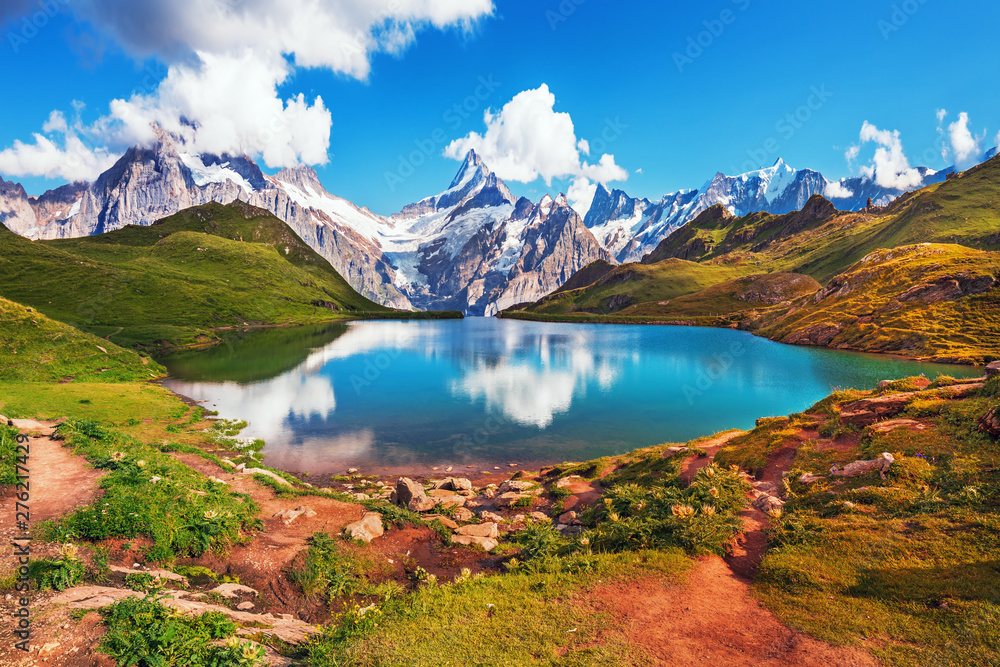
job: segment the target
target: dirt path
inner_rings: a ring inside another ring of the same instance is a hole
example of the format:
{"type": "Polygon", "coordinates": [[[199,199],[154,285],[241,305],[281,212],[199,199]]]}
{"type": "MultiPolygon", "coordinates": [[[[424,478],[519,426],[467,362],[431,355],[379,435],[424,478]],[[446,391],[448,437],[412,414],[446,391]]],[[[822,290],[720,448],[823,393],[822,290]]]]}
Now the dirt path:
{"type": "Polygon", "coordinates": [[[748,584],[730,570],[721,558],[709,557],[698,562],[685,585],[677,586],[658,578],[608,583],[592,589],[575,602],[595,612],[609,615],[606,633],[597,640],[619,636],[646,652],[657,666],[710,665],[772,667],[874,667],[878,663],[861,650],[833,647],[788,629],[751,596],[748,584]]]}

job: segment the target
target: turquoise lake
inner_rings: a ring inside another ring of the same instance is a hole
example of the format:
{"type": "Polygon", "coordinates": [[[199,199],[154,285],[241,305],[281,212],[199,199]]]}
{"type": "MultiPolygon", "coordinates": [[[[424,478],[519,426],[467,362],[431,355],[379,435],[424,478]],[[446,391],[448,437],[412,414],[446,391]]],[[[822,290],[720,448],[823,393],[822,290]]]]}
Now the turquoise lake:
{"type": "Polygon", "coordinates": [[[165,385],[226,417],[250,422],[242,436],[265,439],[265,464],[281,469],[326,474],[355,467],[368,472],[419,470],[426,466],[491,467],[513,463],[524,466],[589,459],[667,442],[681,442],[727,429],[752,427],[758,417],[786,415],[807,408],[837,388],[873,388],[879,380],[911,375],[976,377],[980,369],[913,362],[892,357],[784,345],[734,330],[659,326],[532,323],[488,318],[469,318],[461,321],[363,322],[296,329],[269,330],[237,337],[208,351],[180,353],[162,360],[171,374],[165,385]]]}

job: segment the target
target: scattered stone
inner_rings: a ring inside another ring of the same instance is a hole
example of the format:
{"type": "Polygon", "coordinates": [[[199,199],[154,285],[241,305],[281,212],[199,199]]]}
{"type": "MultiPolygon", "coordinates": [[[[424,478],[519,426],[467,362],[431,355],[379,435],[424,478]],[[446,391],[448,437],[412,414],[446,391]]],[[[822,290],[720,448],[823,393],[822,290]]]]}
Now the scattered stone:
{"type": "Polygon", "coordinates": [[[220,459],[221,462],[226,465],[232,468],[238,467],[231,460],[223,458],[224,459],[220,459]]]}
{"type": "Polygon", "coordinates": [[[682,453],[689,451],[689,448],[685,446],[672,446],[665,449],[663,457],[668,458],[676,455],[682,453]]]}
{"type": "Polygon", "coordinates": [[[921,431],[926,429],[926,425],[915,420],[909,419],[895,419],[875,423],[868,427],[872,433],[877,433],[882,434],[890,432],[900,428],[910,428],[914,430],[921,431]]]}
{"type": "Polygon", "coordinates": [[[347,471],[348,474],[352,474],[352,475],[357,473],[360,471],[356,468],[349,468],[347,471]]]}
{"type": "Polygon", "coordinates": [[[42,645],[38,651],[38,656],[45,656],[50,654],[61,645],[57,642],[45,643],[47,644],[42,645]]]}
{"type": "Polygon", "coordinates": [[[473,484],[468,478],[461,478],[449,477],[442,481],[440,488],[456,491],[466,491],[471,492],[473,489],[473,484]]]}
{"type": "Polygon", "coordinates": [[[524,524],[526,520],[525,514],[516,514],[510,518],[511,523],[518,524],[524,524]]]}
{"type": "Polygon", "coordinates": [[[410,479],[404,477],[398,479],[393,502],[398,505],[405,507],[412,511],[419,512],[425,512],[434,508],[436,503],[430,498],[426,494],[422,486],[410,479]]]}
{"type": "Polygon", "coordinates": [[[452,516],[455,521],[464,522],[468,522],[473,520],[475,516],[472,511],[464,507],[460,507],[455,510],[452,516]]]}
{"type": "Polygon", "coordinates": [[[892,417],[904,411],[910,402],[917,394],[911,392],[868,398],[845,404],[841,409],[841,422],[860,427],[866,427],[881,419],[892,417]]]}
{"type": "Polygon", "coordinates": [[[843,507],[847,509],[853,509],[856,507],[855,503],[848,501],[844,501],[842,504],[843,507]]]}
{"type": "Polygon", "coordinates": [[[429,523],[435,521],[437,521],[448,528],[455,531],[460,525],[453,520],[441,515],[434,514],[432,515],[425,515],[423,518],[424,521],[429,523]]]}
{"type": "Polygon", "coordinates": [[[891,386],[892,382],[891,380],[883,380],[879,382],[877,387],[879,391],[885,391],[891,386]]]}
{"type": "Polygon", "coordinates": [[[823,477],[811,474],[812,473],[804,473],[798,477],[799,483],[806,485],[812,484],[823,479],[823,477]]]}
{"type": "Polygon", "coordinates": [[[457,535],[466,536],[471,536],[489,538],[497,538],[499,533],[497,523],[493,522],[487,522],[479,524],[472,524],[460,527],[455,531],[457,535]]]}
{"type": "Polygon", "coordinates": [[[985,377],[988,379],[1000,375],[1000,361],[994,361],[986,366],[985,377]]]}
{"type": "Polygon", "coordinates": [[[568,511],[558,517],[559,524],[569,525],[573,525],[578,523],[578,514],[574,511],[568,511]]]}
{"type": "Polygon", "coordinates": [[[536,511],[530,513],[530,517],[533,521],[541,523],[549,523],[553,520],[549,516],[541,512],[536,511]]]}
{"type": "Polygon", "coordinates": [[[498,546],[499,542],[495,538],[473,536],[457,535],[452,537],[452,543],[456,544],[469,546],[474,545],[478,546],[489,552],[498,546]]]}
{"type": "Polygon", "coordinates": [[[245,601],[240,603],[236,606],[237,610],[244,611],[248,611],[254,609],[254,604],[249,601],[245,601]]]}
{"type": "Polygon", "coordinates": [[[895,460],[893,455],[889,453],[882,453],[878,458],[871,460],[856,461],[842,467],[834,466],[831,470],[832,475],[840,477],[858,477],[873,472],[878,472],[883,480],[886,479],[886,474],[895,460]]]}
{"type": "Polygon", "coordinates": [[[455,469],[454,468],[453,466],[449,466],[444,470],[447,472],[451,472],[455,469]]]}
{"type": "Polygon", "coordinates": [[[508,466],[513,468],[518,466],[518,464],[514,463],[509,463],[508,466]]]}
{"type": "MultiPolygon", "coordinates": [[[[164,579],[176,582],[186,586],[188,582],[187,578],[179,574],[166,570],[152,569],[154,570],[141,570],[157,578],[164,579]]],[[[137,569],[141,569],[142,565],[136,564],[137,568],[131,568],[113,565],[109,565],[109,570],[123,574],[129,574],[134,573],[137,569]]]]}
{"type": "Polygon", "coordinates": [[[210,592],[226,598],[232,599],[237,597],[241,594],[246,594],[255,596],[259,596],[259,592],[252,588],[240,584],[232,583],[225,583],[213,588],[210,592]]]}
{"type": "Polygon", "coordinates": [[[497,493],[495,488],[489,488],[494,485],[490,485],[483,490],[481,495],[486,499],[491,500],[496,497],[497,493]]]}
{"type": "Polygon", "coordinates": [[[488,521],[496,523],[502,523],[505,521],[504,517],[500,515],[493,512],[488,511],[484,511],[480,514],[480,518],[485,521],[488,521]]]}
{"type": "Polygon", "coordinates": [[[360,520],[348,524],[344,529],[347,534],[353,539],[369,543],[374,539],[384,534],[384,529],[381,515],[373,512],[366,512],[360,520]]]}
{"type": "Polygon", "coordinates": [[[530,499],[532,496],[514,492],[506,492],[496,497],[495,504],[499,507],[511,507],[526,499],[530,499]]]}
{"type": "Polygon", "coordinates": [[[754,482],[752,486],[756,489],[767,494],[774,494],[778,489],[777,485],[773,483],[764,481],[757,481],[759,482],[754,482]]]}

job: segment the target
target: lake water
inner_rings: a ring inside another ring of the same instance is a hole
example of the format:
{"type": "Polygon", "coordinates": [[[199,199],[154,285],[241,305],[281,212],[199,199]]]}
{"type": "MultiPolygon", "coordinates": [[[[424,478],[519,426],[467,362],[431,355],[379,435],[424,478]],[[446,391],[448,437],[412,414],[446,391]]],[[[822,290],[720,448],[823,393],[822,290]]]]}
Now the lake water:
{"type": "Polygon", "coordinates": [[[485,468],[514,462],[523,466],[589,459],[667,442],[682,442],[726,429],[752,427],[757,418],[802,411],[837,388],[871,388],[883,379],[913,375],[975,377],[978,369],[920,363],[889,357],[783,345],[734,330],[659,326],[533,323],[485,318],[450,321],[402,322],[363,322],[297,329],[276,329],[254,333],[206,351],[181,353],[162,360],[172,374],[165,385],[228,418],[245,419],[250,425],[243,436],[265,439],[265,464],[285,470],[332,474],[353,466],[370,472],[444,466],[485,468]]]}

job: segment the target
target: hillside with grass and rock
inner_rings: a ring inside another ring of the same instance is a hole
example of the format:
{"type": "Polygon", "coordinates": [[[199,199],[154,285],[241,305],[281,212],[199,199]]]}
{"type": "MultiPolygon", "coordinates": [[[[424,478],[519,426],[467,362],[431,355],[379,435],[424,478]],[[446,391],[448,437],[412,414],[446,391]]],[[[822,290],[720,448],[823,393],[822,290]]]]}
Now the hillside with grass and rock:
{"type": "Polygon", "coordinates": [[[326,260],[304,243],[287,225],[265,211],[237,201],[229,205],[211,203],[185,210],[149,226],[128,226],[114,232],[77,239],[32,242],[0,227],[0,268],[4,274],[0,295],[55,319],[124,346],[151,349],[212,345],[220,340],[220,332],[242,328],[290,325],[376,317],[412,317],[417,315],[380,306],[356,293],[326,260]]]}
{"type": "Polygon", "coordinates": [[[504,317],[535,320],[682,324],[741,328],[787,343],[896,354],[935,361],[980,364],[1000,358],[997,311],[1000,292],[1000,222],[1000,159],[995,159],[898,199],[884,207],[871,207],[859,212],[839,212],[830,202],[815,194],[800,211],[782,215],[755,213],[739,217],[717,204],[663,240],[642,262],[615,267],[597,263],[579,272],[557,291],[532,304],[522,304],[503,312],[504,317]]]}

